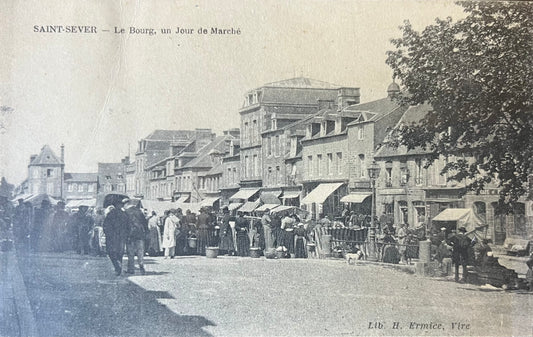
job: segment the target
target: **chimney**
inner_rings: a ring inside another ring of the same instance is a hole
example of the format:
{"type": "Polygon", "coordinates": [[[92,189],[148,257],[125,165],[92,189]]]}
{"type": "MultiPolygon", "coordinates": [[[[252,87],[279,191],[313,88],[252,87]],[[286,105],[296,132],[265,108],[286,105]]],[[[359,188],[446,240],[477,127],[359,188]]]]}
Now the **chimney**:
{"type": "Polygon", "coordinates": [[[38,155],[34,154],[30,156],[30,165],[32,163],[37,156],[38,155]]]}
{"type": "Polygon", "coordinates": [[[360,102],[360,97],[359,88],[352,88],[346,87],[344,88],[339,88],[338,90],[338,94],[337,98],[338,106],[337,108],[339,112],[340,111],[346,107],[352,105],[361,103],[360,102]]]}
{"type": "Polygon", "coordinates": [[[64,144],[61,144],[61,161],[64,165],[64,144]]]}

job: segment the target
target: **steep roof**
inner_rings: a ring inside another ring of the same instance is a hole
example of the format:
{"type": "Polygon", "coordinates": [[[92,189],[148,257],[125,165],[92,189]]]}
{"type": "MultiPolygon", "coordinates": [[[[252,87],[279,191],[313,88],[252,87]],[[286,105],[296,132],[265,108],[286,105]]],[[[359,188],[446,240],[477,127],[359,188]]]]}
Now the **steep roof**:
{"type": "Polygon", "coordinates": [[[335,90],[318,88],[303,88],[265,87],[263,90],[263,94],[261,98],[261,103],[265,104],[272,103],[298,105],[316,105],[319,99],[326,100],[333,100],[337,98],[337,91],[335,90]]]}
{"type": "Polygon", "coordinates": [[[401,106],[397,102],[388,97],[365,103],[357,104],[349,106],[343,109],[344,112],[360,113],[361,115],[358,120],[351,123],[349,125],[357,123],[363,121],[376,120],[388,113],[396,109],[401,106]]]}
{"type": "Polygon", "coordinates": [[[39,155],[33,159],[30,163],[30,165],[62,165],[64,164],[55,154],[52,150],[48,145],[44,145],[39,155]]]}
{"type": "Polygon", "coordinates": [[[314,79],[303,77],[295,77],[297,78],[288,79],[270,83],[264,85],[263,87],[288,88],[304,88],[325,89],[337,89],[341,87],[337,85],[330,83],[314,79]]]}
{"type": "Polygon", "coordinates": [[[160,130],[155,130],[146,137],[145,138],[145,139],[150,140],[160,140],[169,141],[183,139],[187,139],[193,136],[194,132],[195,131],[187,130],[164,130],[158,129],[160,130]]]}
{"type": "Polygon", "coordinates": [[[224,154],[227,150],[225,144],[226,140],[232,139],[232,137],[227,135],[219,136],[199,150],[196,158],[193,159],[181,168],[212,168],[213,165],[211,161],[210,154],[212,150],[216,150],[224,154]]]}
{"type": "MultiPolygon", "coordinates": [[[[389,135],[397,129],[402,125],[408,125],[419,121],[426,116],[427,113],[431,110],[431,106],[428,104],[422,104],[414,106],[410,106],[404,113],[398,122],[394,129],[389,132],[389,135]]],[[[429,153],[420,147],[408,150],[406,146],[400,146],[396,148],[391,146],[386,142],[376,153],[374,157],[377,158],[410,155],[419,155],[426,154],[429,153]]]]}
{"type": "Polygon", "coordinates": [[[64,179],[67,183],[67,181],[84,182],[95,182],[97,181],[98,173],[65,173],[64,175],[64,179]]]}

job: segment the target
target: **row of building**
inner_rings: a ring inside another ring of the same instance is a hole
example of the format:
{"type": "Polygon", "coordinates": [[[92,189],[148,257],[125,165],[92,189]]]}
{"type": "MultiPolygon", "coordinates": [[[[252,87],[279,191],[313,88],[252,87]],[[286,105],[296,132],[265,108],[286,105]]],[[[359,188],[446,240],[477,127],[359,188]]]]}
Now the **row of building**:
{"type": "Polygon", "coordinates": [[[502,242],[507,235],[527,235],[533,213],[533,203],[525,199],[515,205],[510,213],[499,212],[499,189],[489,185],[480,195],[467,192],[463,183],[448,180],[440,171],[451,158],[442,158],[427,166],[427,152],[389,146],[388,138],[401,125],[418,121],[432,108],[428,105],[404,106],[393,99],[400,89],[396,82],[389,85],[382,99],[360,104],[360,88],[338,86],[324,82],[302,77],[268,84],[248,92],[240,110],[240,128],[231,129],[218,136],[209,129],[181,130],[156,130],[139,141],[134,160],[127,157],[116,163],[98,163],[98,173],[64,173],[64,147],[59,158],[47,145],[30,160],[28,178],[23,189],[25,193],[45,193],[73,204],[81,200],[93,199],[110,192],[122,193],[145,200],[170,201],[195,204],[237,207],[248,210],[264,205],[274,207],[279,204],[303,207],[315,217],[322,213],[335,218],[346,208],[359,214],[370,214],[372,191],[368,169],[374,164],[381,169],[376,181],[376,213],[380,218],[398,223],[404,222],[417,226],[428,222],[446,208],[471,208],[479,219],[489,226],[488,234],[495,242],[502,242]]]}

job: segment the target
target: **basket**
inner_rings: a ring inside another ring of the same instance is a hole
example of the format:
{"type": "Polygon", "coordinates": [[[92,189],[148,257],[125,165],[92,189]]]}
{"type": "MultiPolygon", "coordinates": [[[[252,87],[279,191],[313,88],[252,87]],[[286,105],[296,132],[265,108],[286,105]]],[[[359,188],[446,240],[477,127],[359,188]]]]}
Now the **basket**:
{"type": "Polygon", "coordinates": [[[261,255],[261,249],[257,247],[252,247],[248,250],[250,250],[250,257],[253,258],[259,258],[261,255]]]}
{"type": "Polygon", "coordinates": [[[219,250],[219,247],[206,247],[206,257],[209,258],[217,258],[219,250]]]}
{"type": "Polygon", "coordinates": [[[193,237],[189,238],[188,239],[188,244],[190,248],[197,248],[197,238],[193,237]]]}
{"type": "Polygon", "coordinates": [[[307,247],[309,252],[315,252],[316,248],[316,244],[314,243],[307,243],[307,247]]]}

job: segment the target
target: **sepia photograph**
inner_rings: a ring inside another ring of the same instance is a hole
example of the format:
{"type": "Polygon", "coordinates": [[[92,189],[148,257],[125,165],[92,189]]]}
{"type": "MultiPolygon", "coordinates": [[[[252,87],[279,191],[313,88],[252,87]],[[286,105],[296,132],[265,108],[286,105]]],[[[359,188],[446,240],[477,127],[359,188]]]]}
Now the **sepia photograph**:
{"type": "Polygon", "coordinates": [[[148,336],[152,337],[289,336],[533,336],[533,93],[533,1],[311,0],[265,1],[131,0],[5,0],[0,3],[0,327],[0,336],[148,336]]]}

